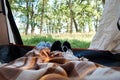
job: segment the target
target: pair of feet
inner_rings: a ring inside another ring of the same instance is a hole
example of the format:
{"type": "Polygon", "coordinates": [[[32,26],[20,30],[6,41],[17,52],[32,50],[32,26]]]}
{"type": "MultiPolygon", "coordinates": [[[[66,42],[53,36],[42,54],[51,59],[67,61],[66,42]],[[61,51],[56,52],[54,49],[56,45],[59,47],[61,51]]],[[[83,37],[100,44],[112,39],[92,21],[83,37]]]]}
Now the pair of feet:
{"type": "Polygon", "coordinates": [[[70,43],[67,41],[63,42],[63,45],[60,41],[56,41],[52,44],[51,48],[51,52],[54,51],[58,51],[65,52],[69,49],[72,49],[70,43]]]}

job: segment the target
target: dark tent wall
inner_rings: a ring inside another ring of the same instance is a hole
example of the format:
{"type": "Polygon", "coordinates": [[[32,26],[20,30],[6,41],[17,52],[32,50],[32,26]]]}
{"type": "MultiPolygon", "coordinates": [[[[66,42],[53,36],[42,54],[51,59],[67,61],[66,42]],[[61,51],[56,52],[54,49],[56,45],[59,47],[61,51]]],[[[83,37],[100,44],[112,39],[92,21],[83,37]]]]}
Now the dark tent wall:
{"type": "Polygon", "coordinates": [[[20,35],[14,20],[11,10],[8,0],[0,0],[0,45],[9,44],[10,44],[10,43],[23,45],[23,43],[20,35]]]}

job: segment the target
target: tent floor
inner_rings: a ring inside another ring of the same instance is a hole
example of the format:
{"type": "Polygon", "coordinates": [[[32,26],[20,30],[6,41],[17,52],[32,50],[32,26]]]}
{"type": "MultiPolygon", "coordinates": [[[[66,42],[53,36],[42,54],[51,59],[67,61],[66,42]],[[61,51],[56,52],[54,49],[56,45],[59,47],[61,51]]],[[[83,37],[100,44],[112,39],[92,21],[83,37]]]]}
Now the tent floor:
{"type": "MultiPolygon", "coordinates": [[[[112,54],[108,51],[93,50],[85,49],[73,49],[73,51],[74,55],[80,58],[80,57],[84,57],[88,59],[90,61],[94,61],[92,62],[98,63],[102,65],[109,66],[113,66],[117,67],[115,66],[120,66],[120,61],[119,57],[120,59],[120,54],[116,54],[114,55],[112,54]]],[[[13,45],[1,45],[0,48],[0,62],[3,63],[7,63],[16,59],[23,56],[35,46],[27,46],[13,45]]]]}

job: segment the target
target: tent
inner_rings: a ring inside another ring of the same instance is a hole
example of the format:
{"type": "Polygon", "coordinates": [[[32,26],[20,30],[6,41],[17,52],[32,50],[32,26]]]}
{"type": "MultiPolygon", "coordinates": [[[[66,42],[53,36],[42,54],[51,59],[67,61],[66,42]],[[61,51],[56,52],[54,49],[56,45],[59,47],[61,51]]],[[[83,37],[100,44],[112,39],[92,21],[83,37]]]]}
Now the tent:
{"type": "Polygon", "coordinates": [[[19,57],[24,55],[25,53],[31,49],[32,48],[28,49],[30,48],[22,48],[26,46],[21,46],[23,45],[23,44],[20,34],[18,30],[12,14],[8,0],[0,0],[0,62],[4,63],[9,62],[19,57]],[[16,46],[18,45],[22,45],[20,46],[16,46]]]}
{"type": "Polygon", "coordinates": [[[120,71],[120,56],[119,52],[120,48],[119,44],[120,40],[120,33],[119,28],[120,30],[120,4],[120,0],[105,0],[105,6],[103,14],[101,18],[101,20],[98,31],[93,39],[92,43],[90,45],[89,49],[76,49],[78,48],[69,49],[65,52],[56,52],[50,53],[50,49],[47,48],[39,49],[42,48],[40,44],[36,46],[24,46],[18,30],[14,21],[8,0],[0,0],[0,80],[120,80],[120,75],[119,77],[120,71]],[[58,54],[53,54],[56,53],[58,54]]]}
{"type": "Polygon", "coordinates": [[[14,20],[13,17],[10,7],[8,0],[0,0],[0,45],[8,44],[12,43],[15,44],[21,44],[22,46],[23,42],[22,44],[22,39],[21,38],[18,30],[14,20]]]}
{"type": "Polygon", "coordinates": [[[108,50],[115,54],[118,53],[120,53],[120,33],[119,29],[120,31],[120,25],[119,27],[120,23],[120,0],[113,0],[115,1],[111,0],[105,0],[104,10],[102,16],[101,15],[101,20],[99,25],[98,30],[96,33],[96,35],[94,37],[92,42],[90,46],[91,49],[106,50],[108,50]]]}
{"type": "MultiPolygon", "coordinates": [[[[107,66],[111,66],[115,65],[116,66],[120,66],[119,58],[120,56],[119,54],[111,54],[114,53],[118,53],[114,51],[116,50],[120,50],[120,46],[119,45],[120,39],[119,41],[120,35],[119,26],[120,20],[118,20],[120,16],[120,0],[105,0],[104,10],[99,27],[99,28],[89,48],[90,49],[78,49],[74,48],[73,51],[75,56],[79,57],[83,57],[82,56],[87,58],[94,62],[102,64],[107,66]],[[112,27],[115,26],[114,28],[112,27]],[[118,28],[117,26],[118,24],[118,28]],[[118,45],[119,47],[117,47],[118,45]],[[103,59],[104,57],[104,61],[103,59]]],[[[18,58],[22,56],[27,52],[33,48],[33,46],[27,46],[23,45],[23,43],[16,25],[14,20],[13,17],[8,0],[0,0],[0,54],[0,61],[4,63],[9,62],[18,58]]]]}

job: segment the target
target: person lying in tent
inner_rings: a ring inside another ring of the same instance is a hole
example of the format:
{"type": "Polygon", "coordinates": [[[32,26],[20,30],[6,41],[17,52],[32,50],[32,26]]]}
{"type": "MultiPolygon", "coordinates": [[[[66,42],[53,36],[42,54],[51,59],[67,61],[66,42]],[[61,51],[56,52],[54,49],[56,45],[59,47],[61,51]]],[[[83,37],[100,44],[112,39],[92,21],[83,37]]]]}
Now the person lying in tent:
{"type": "Polygon", "coordinates": [[[24,55],[24,56],[17,59],[9,63],[3,64],[0,65],[0,80],[120,80],[120,78],[119,73],[120,75],[119,66],[118,68],[108,67],[92,62],[85,58],[79,58],[73,55],[73,54],[70,43],[67,41],[65,41],[62,45],[60,41],[55,41],[52,45],[48,42],[41,42],[31,50],[24,55]]]}

